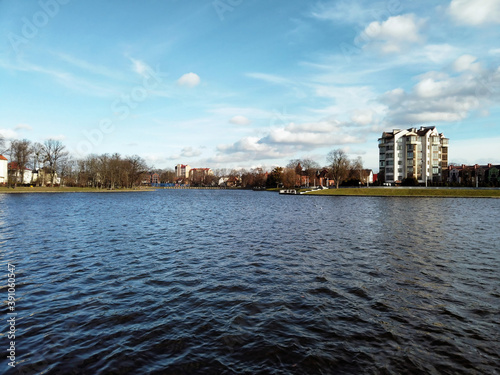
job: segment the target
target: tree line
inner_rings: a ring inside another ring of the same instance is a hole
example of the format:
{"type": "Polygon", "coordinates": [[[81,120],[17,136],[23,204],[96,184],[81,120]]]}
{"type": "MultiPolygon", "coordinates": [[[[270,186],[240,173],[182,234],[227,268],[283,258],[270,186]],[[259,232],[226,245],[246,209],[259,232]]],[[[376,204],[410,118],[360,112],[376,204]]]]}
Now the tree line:
{"type": "Polygon", "coordinates": [[[327,165],[323,167],[313,160],[309,159],[294,159],[289,162],[286,167],[277,167],[272,170],[267,179],[266,184],[267,188],[278,187],[291,188],[304,185],[304,180],[310,185],[318,183],[320,176],[330,184],[332,182],[337,189],[342,185],[359,186],[359,183],[364,180],[363,171],[363,166],[361,157],[354,159],[350,159],[346,152],[341,149],[335,149],[326,154],[327,165]]]}
{"type": "MultiPolygon", "coordinates": [[[[9,170],[9,185],[14,186],[25,181],[26,169],[32,170],[30,184],[37,186],[46,185],[53,186],[59,184],[66,186],[100,188],[104,189],[133,188],[145,182],[151,182],[151,174],[158,173],[158,182],[171,183],[179,181],[173,169],[154,169],[148,165],[144,159],[137,155],[123,156],[117,153],[111,154],[91,155],[78,159],[71,156],[61,141],[53,139],[46,140],[44,143],[32,142],[26,139],[11,141],[9,146],[5,147],[5,140],[0,136],[0,151],[8,155],[15,166],[9,170]]],[[[291,188],[305,185],[319,185],[319,176],[335,184],[337,188],[342,184],[358,185],[362,179],[363,167],[361,158],[351,160],[343,149],[335,149],[328,153],[326,166],[321,167],[317,162],[309,158],[293,159],[284,167],[275,167],[271,171],[263,168],[241,169],[215,169],[211,175],[204,175],[182,182],[200,186],[217,186],[222,178],[230,186],[237,186],[245,188],[266,187],[280,187],[291,188]]]]}
{"type": "Polygon", "coordinates": [[[50,139],[42,143],[33,143],[27,139],[17,140],[12,140],[6,149],[4,139],[0,139],[0,149],[9,156],[11,167],[9,171],[8,182],[9,186],[15,187],[19,184],[27,182],[35,186],[47,185],[52,186],[59,184],[66,186],[102,188],[112,189],[119,188],[133,188],[139,185],[148,175],[149,168],[144,159],[136,155],[124,157],[117,153],[111,155],[107,154],[98,155],[93,154],[81,159],[77,159],[71,156],[62,142],[58,140],[50,139]],[[28,169],[32,171],[30,181],[26,181],[25,175],[28,169]]]}

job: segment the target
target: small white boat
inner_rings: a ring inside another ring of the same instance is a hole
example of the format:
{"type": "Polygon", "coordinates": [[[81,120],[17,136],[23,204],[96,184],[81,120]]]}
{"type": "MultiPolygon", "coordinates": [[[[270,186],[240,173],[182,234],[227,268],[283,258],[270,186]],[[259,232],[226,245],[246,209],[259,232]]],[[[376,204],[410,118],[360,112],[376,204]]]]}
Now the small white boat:
{"type": "Polygon", "coordinates": [[[279,194],[284,194],[293,195],[300,194],[294,189],[281,189],[279,192],[279,194]]]}

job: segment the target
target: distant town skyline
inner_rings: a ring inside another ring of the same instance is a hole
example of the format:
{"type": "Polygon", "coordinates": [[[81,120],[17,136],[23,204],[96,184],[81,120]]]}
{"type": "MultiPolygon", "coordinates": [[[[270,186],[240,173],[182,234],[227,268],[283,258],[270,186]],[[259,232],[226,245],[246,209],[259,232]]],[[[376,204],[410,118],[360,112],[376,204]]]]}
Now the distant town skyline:
{"type": "Polygon", "coordinates": [[[378,141],[383,131],[433,125],[449,139],[449,162],[461,164],[499,163],[500,125],[500,1],[483,0],[409,1],[278,1],[219,0],[184,2],[173,0],[159,2],[46,0],[27,2],[0,1],[0,34],[2,38],[0,53],[0,133],[8,140],[25,138],[38,143],[50,138],[61,140],[73,156],[82,157],[88,154],[117,153],[124,155],[138,154],[156,168],[171,168],[179,163],[217,168],[246,168],[287,164],[289,160],[308,157],[325,166],[327,153],[334,148],[344,148],[351,157],[361,156],[365,167],[378,171],[379,159],[378,141]]]}

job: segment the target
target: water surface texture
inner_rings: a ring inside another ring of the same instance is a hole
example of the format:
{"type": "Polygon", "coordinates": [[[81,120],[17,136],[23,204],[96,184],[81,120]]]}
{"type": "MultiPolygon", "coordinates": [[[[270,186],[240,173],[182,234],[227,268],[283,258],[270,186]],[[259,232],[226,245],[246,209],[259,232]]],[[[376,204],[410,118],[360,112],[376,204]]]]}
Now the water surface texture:
{"type": "MultiPolygon", "coordinates": [[[[500,199],[469,199],[282,196],[268,192],[193,190],[165,190],[148,193],[85,194],[30,194],[0,195],[0,256],[2,301],[7,299],[7,262],[16,266],[16,368],[9,368],[4,354],[0,363],[0,372],[26,374],[357,374],[444,373],[499,374],[500,357],[500,199]]],[[[1,347],[7,352],[7,309],[3,309],[1,347]]]]}

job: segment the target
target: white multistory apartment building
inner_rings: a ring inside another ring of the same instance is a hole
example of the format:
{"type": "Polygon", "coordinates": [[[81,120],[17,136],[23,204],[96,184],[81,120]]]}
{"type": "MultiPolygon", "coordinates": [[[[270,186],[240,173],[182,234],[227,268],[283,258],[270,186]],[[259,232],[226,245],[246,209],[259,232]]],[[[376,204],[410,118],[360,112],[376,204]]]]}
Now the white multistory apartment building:
{"type": "Polygon", "coordinates": [[[412,128],[405,130],[394,129],[392,132],[384,132],[379,140],[379,172],[380,178],[389,183],[401,182],[405,178],[415,177],[421,185],[430,182],[440,182],[444,181],[443,174],[447,169],[448,165],[448,149],[449,141],[442,133],[438,133],[435,127],[421,127],[420,129],[412,128]]]}
{"type": "Polygon", "coordinates": [[[188,165],[179,164],[175,166],[175,171],[177,179],[178,178],[180,177],[185,178],[189,178],[189,175],[192,168],[188,165]]]}

